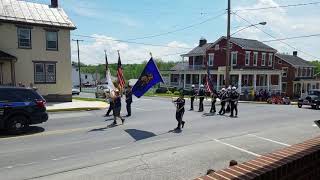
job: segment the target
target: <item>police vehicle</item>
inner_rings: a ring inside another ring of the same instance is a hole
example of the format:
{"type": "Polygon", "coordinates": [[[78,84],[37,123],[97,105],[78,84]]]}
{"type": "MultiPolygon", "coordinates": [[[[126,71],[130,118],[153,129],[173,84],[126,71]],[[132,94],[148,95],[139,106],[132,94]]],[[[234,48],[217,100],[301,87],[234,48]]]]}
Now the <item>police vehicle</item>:
{"type": "Polygon", "coordinates": [[[0,87],[0,130],[8,130],[11,132],[21,132],[28,126],[33,124],[37,124],[45,122],[48,120],[48,115],[46,111],[46,105],[45,107],[46,102],[42,96],[32,89],[13,87],[0,87]]]}

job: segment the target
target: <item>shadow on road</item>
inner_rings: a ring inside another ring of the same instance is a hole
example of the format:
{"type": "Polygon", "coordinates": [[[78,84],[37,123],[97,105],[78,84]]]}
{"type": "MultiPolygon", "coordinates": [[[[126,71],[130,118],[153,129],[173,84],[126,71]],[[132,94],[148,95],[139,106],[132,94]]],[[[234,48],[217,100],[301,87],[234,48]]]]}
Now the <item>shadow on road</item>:
{"type": "Polygon", "coordinates": [[[120,125],[115,124],[111,124],[107,126],[102,128],[93,129],[87,132],[95,132],[100,131],[104,131],[110,128],[113,128],[120,125]]]}
{"type": "Polygon", "coordinates": [[[157,136],[157,135],[151,132],[141,130],[133,129],[126,129],[125,132],[126,132],[133,138],[137,141],[145,139],[152,137],[157,136]]]}
{"type": "Polygon", "coordinates": [[[0,131],[0,139],[2,138],[15,137],[20,136],[31,135],[43,132],[45,131],[45,129],[41,127],[35,126],[31,126],[29,127],[28,127],[24,130],[23,131],[18,133],[19,132],[15,133],[6,131],[0,131]]]}

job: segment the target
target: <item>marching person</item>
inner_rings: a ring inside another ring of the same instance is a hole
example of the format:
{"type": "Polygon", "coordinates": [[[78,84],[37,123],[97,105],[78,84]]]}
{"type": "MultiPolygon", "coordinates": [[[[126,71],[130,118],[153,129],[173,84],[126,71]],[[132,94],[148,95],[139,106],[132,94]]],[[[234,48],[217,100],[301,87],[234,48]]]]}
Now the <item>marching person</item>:
{"type": "Polygon", "coordinates": [[[217,93],[214,89],[212,93],[211,92],[211,97],[212,99],[210,113],[216,113],[216,109],[215,105],[217,97],[217,93]]]}
{"type": "Polygon", "coordinates": [[[198,95],[199,99],[199,111],[197,112],[203,112],[204,110],[203,102],[204,100],[205,95],[204,84],[203,86],[201,83],[200,88],[197,95],[198,95]]]}
{"type": "Polygon", "coordinates": [[[120,93],[118,89],[115,90],[115,95],[112,97],[114,105],[112,106],[114,106],[113,110],[114,120],[113,125],[116,125],[117,123],[117,117],[121,119],[123,125],[125,120],[120,114],[121,110],[121,97],[120,93]]]}
{"type": "Polygon", "coordinates": [[[127,113],[126,117],[130,117],[131,115],[131,111],[132,95],[132,89],[130,85],[128,85],[128,86],[125,93],[126,99],[126,105],[127,113]]]}
{"type": "Polygon", "coordinates": [[[172,102],[176,104],[176,119],[178,122],[177,128],[174,129],[177,130],[181,130],[181,128],[184,128],[185,121],[181,120],[183,119],[183,116],[185,111],[184,107],[185,103],[184,95],[183,92],[181,92],[179,98],[176,100],[172,102]]]}
{"type": "Polygon", "coordinates": [[[221,107],[219,113],[219,115],[224,115],[226,111],[225,108],[227,95],[226,95],[227,93],[225,89],[226,88],[222,88],[220,92],[219,93],[219,98],[221,102],[221,107]]]}
{"type": "Polygon", "coordinates": [[[236,118],[238,114],[237,103],[238,105],[238,100],[240,96],[240,94],[236,91],[236,87],[232,87],[231,93],[230,96],[231,101],[230,99],[231,109],[231,113],[230,117],[234,117],[234,110],[235,112],[235,116],[236,118]]]}
{"type": "Polygon", "coordinates": [[[195,85],[192,85],[191,88],[190,101],[191,99],[191,106],[190,111],[194,110],[193,104],[194,106],[194,101],[196,93],[195,89],[195,85]]]}
{"type": "Polygon", "coordinates": [[[109,108],[106,114],[105,113],[105,117],[110,116],[111,111],[113,111],[113,107],[114,105],[111,94],[110,90],[108,90],[110,89],[106,90],[105,94],[106,96],[106,100],[109,104],[109,108]]]}
{"type": "Polygon", "coordinates": [[[231,91],[232,90],[231,86],[229,86],[226,91],[226,113],[229,113],[231,110],[231,101],[230,97],[231,91]]]}

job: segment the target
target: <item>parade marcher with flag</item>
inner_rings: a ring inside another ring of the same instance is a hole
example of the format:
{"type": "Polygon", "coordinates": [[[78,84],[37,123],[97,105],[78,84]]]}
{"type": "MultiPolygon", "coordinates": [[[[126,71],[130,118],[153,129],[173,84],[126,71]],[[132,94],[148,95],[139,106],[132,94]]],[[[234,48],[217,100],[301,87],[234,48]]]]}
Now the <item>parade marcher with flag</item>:
{"type": "Polygon", "coordinates": [[[108,88],[108,91],[107,89],[105,93],[106,97],[106,102],[109,103],[109,107],[107,113],[105,114],[106,118],[108,116],[110,116],[111,111],[113,111],[114,104],[113,101],[110,90],[108,88]]]}
{"type": "Polygon", "coordinates": [[[218,97],[217,93],[214,89],[213,92],[211,94],[211,99],[212,97],[211,102],[211,106],[210,113],[216,113],[216,107],[215,106],[217,97],[218,97]]]}
{"type": "Polygon", "coordinates": [[[225,108],[227,97],[227,93],[225,88],[222,88],[220,92],[219,93],[219,98],[221,102],[221,108],[219,112],[219,115],[224,115],[226,111],[225,108]]]}
{"type": "Polygon", "coordinates": [[[125,85],[125,80],[123,74],[123,70],[121,61],[120,54],[120,53],[118,49],[118,57],[117,72],[118,84],[118,88],[120,88],[120,91],[123,92],[125,85]]]}
{"type": "Polygon", "coordinates": [[[113,97],[114,95],[115,88],[113,83],[111,79],[111,75],[110,71],[108,67],[108,60],[106,50],[104,51],[105,53],[105,60],[106,66],[105,64],[106,75],[106,79],[105,84],[106,84],[108,88],[105,93],[106,97],[106,100],[109,104],[109,108],[106,114],[104,115],[106,116],[110,116],[111,111],[113,110],[113,106],[114,104],[112,99],[112,95],[113,97]]]}
{"type": "Polygon", "coordinates": [[[199,111],[197,112],[203,112],[204,110],[203,102],[205,97],[205,92],[204,87],[201,83],[200,88],[197,95],[199,98],[199,111]]]}
{"type": "Polygon", "coordinates": [[[127,115],[125,116],[130,117],[131,115],[131,111],[132,95],[132,89],[130,85],[129,84],[125,92],[126,102],[127,115]]]}
{"type": "Polygon", "coordinates": [[[231,91],[232,89],[230,85],[229,85],[226,91],[226,113],[230,113],[231,109],[231,101],[230,97],[231,91]]]}
{"type": "Polygon", "coordinates": [[[197,94],[195,89],[195,85],[192,85],[191,88],[190,96],[191,104],[190,111],[194,110],[194,106],[192,105],[194,105],[194,101],[196,94],[197,94]]]}
{"type": "Polygon", "coordinates": [[[117,123],[117,118],[120,118],[122,122],[123,125],[125,120],[120,114],[121,110],[121,97],[120,92],[117,88],[115,91],[115,95],[112,97],[114,105],[113,112],[114,120],[113,125],[116,125],[117,123]]]}
{"type": "Polygon", "coordinates": [[[177,130],[181,130],[181,128],[184,128],[185,121],[183,121],[183,116],[185,111],[184,104],[185,106],[185,101],[183,92],[181,92],[179,98],[176,100],[172,102],[176,104],[176,119],[178,122],[178,124],[176,128],[174,129],[177,130]]]}
{"type": "Polygon", "coordinates": [[[231,109],[231,113],[230,117],[234,117],[234,112],[235,110],[235,115],[237,118],[238,112],[238,107],[237,109],[238,100],[240,96],[240,94],[236,91],[236,87],[232,87],[231,94],[230,92],[230,97],[231,101],[230,99],[231,109]]]}

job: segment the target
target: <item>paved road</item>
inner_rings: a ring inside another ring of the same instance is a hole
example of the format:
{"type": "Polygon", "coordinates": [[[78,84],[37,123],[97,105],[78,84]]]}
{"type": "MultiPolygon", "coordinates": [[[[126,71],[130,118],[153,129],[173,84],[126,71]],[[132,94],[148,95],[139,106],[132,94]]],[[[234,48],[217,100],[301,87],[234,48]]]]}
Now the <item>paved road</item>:
{"type": "MultiPolygon", "coordinates": [[[[168,99],[154,98],[144,98],[133,102],[133,116],[127,119],[126,124],[114,127],[107,126],[112,122],[110,118],[103,118],[103,111],[60,113],[51,114],[48,122],[32,129],[40,132],[18,137],[0,137],[0,179],[10,180],[21,179],[41,179],[45,180],[80,179],[122,179],[152,179],[156,180],[191,179],[204,174],[208,168],[219,169],[226,167],[231,159],[243,162],[274,150],[288,146],[318,135],[320,131],[317,127],[313,126],[313,121],[320,118],[320,111],[308,109],[299,109],[295,106],[244,104],[240,104],[240,111],[239,118],[233,119],[223,116],[202,117],[202,113],[186,111],[185,116],[186,126],[182,133],[171,133],[167,132],[177,126],[174,118],[175,110],[172,103],[168,99]]],[[[206,111],[210,108],[205,106],[206,111]]]]}

